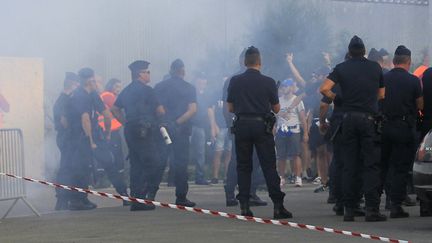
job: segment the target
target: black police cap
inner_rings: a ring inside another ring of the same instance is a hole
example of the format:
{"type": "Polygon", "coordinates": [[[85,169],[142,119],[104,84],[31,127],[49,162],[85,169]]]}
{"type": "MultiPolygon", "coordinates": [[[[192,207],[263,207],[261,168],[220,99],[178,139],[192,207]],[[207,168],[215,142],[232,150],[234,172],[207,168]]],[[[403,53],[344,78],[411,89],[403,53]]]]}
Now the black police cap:
{"type": "Polygon", "coordinates": [[[85,80],[90,78],[94,76],[95,74],[93,69],[86,67],[87,68],[83,68],[78,71],[78,75],[81,80],[85,80]]]}
{"type": "Polygon", "coordinates": [[[178,58],[179,59],[174,60],[171,64],[170,69],[173,73],[174,72],[184,67],[185,66],[183,61],[182,60],[178,58]]]}
{"type": "Polygon", "coordinates": [[[78,75],[72,72],[66,72],[65,75],[65,79],[63,80],[68,81],[79,81],[79,79],[78,75]]]}
{"type": "Polygon", "coordinates": [[[361,38],[356,35],[351,39],[351,40],[349,44],[349,49],[364,49],[365,47],[365,46],[361,38]]]}
{"type": "Polygon", "coordinates": [[[407,56],[411,56],[411,52],[408,48],[403,45],[399,45],[395,51],[395,55],[402,56],[402,55],[407,56]]]}
{"type": "Polygon", "coordinates": [[[143,70],[148,69],[150,63],[144,60],[137,60],[135,61],[128,66],[128,68],[129,68],[131,72],[136,72],[140,70],[143,70]]]}
{"type": "Polygon", "coordinates": [[[245,56],[256,54],[258,54],[259,56],[260,53],[258,49],[259,48],[253,47],[255,46],[252,46],[248,47],[245,53],[245,56]]]}

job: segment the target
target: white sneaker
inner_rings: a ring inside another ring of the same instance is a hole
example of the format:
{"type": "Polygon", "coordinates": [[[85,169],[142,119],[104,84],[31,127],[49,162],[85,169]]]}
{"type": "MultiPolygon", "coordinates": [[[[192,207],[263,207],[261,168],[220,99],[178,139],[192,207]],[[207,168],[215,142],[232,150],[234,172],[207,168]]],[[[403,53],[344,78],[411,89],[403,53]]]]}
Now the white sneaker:
{"type": "Polygon", "coordinates": [[[302,187],[302,178],[297,176],[296,175],[295,183],[295,187],[302,187]]]}
{"type": "Polygon", "coordinates": [[[321,185],[322,184],[321,179],[321,177],[318,177],[314,179],[313,184],[317,185],[321,185]]]}
{"type": "Polygon", "coordinates": [[[283,187],[286,183],[286,181],[284,177],[280,176],[280,186],[283,187]]]}

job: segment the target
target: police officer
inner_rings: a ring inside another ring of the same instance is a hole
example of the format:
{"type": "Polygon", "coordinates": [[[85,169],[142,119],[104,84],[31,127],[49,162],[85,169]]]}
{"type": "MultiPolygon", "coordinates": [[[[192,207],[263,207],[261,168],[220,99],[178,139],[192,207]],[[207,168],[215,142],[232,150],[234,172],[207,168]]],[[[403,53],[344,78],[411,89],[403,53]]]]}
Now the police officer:
{"type": "MultiPolygon", "coordinates": [[[[79,85],[79,81],[78,77],[75,73],[71,72],[66,72],[64,82],[64,88],[62,92],[56,101],[53,107],[53,113],[55,130],[57,131],[56,143],[60,151],[60,163],[56,181],[61,184],[68,185],[71,183],[68,179],[68,170],[66,162],[68,141],[69,139],[68,135],[71,135],[68,132],[69,125],[66,118],[67,106],[72,93],[79,85]]],[[[56,189],[57,202],[54,210],[63,210],[68,209],[68,205],[69,201],[68,197],[69,193],[68,191],[61,189],[56,189]]]]}
{"type": "MultiPolygon", "coordinates": [[[[83,68],[78,73],[80,81],[80,87],[74,91],[70,99],[67,110],[67,118],[70,128],[70,144],[67,161],[71,175],[71,185],[83,188],[88,188],[90,181],[90,175],[93,157],[93,151],[98,148],[93,137],[93,131],[97,125],[98,113],[103,114],[108,133],[103,135],[109,140],[110,136],[110,128],[111,124],[110,113],[105,107],[100,99],[96,102],[98,96],[92,95],[96,90],[96,85],[94,71],[89,68],[83,68]]],[[[87,210],[97,208],[96,204],[89,201],[86,193],[72,192],[69,204],[69,210],[87,210]]]]}
{"type": "Polygon", "coordinates": [[[355,36],[351,40],[348,49],[352,58],[345,62],[338,64],[323,83],[320,89],[322,94],[335,102],[342,102],[343,115],[342,132],[343,152],[342,156],[344,164],[343,181],[344,203],[345,208],[344,217],[344,221],[354,221],[355,211],[358,200],[358,193],[359,189],[356,175],[363,173],[363,186],[366,202],[366,221],[386,221],[386,216],[379,213],[380,196],[379,198],[380,178],[380,174],[379,167],[380,163],[379,144],[379,137],[375,124],[375,116],[378,111],[378,99],[382,99],[385,93],[382,70],[378,63],[370,61],[364,58],[365,52],[365,47],[363,42],[359,37],[355,36]],[[343,99],[330,90],[337,84],[339,84],[343,95],[343,99]]]}
{"type": "MultiPolygon", "coordinates": [[[[226,206],[229,207],[238,206],[238,201],[235,196],[235,190],[237,186],[237,173],[236,169],[237,165],[237,161],[235,150],[235,145],[233,142],[233,146],[231,150],[231,158],[227,170],[226,182],[224,187],[225,191],[226,201],[226,206]]],[[[256,192],[259,185],[262,177],[262,173],[259,164],[257,156],[255,150],[253,158],[253,166],[251,188],[249,202],[249,206],[266,206],[267,202],[263,200],[258,196],[256,192]]],[[[234,115],[228,111],[226,100],[228,95],[228,90],[229,84],[231,79],[227,79],[224,84],[223,89],[222,97],[223,103],[223,109],[222,109],[226,127],[230,128],[233,122],[234,115]]],[[[240,53],[239,60],[240,70],[234,75],[238,75],[244,73],[246,69],[244,63],[246,48],[240,53]]],[[[233,140],[233,137],[229,134],[230,138],[229,139],[233,140]]]]}
{"type": "Polygon", "coordinates": [[[387,120],[383,123],[382,144],[382,179],[384,182],[389,167],[393,167],[390,179],[391,218],[400,218],[409,217],[409,214],[403,210],[401,206],[407,195],[407,180],[410,169],[412,165],[416,147],[416,127],[417,111],[423,109],[423,99],[420,81],[417,77],[409,73],[411,62],[411,51],[403,45],[397,47],[393,60],[394,68],[384,75],[384,84],[386,88],[386,95],[383,104],[383,113],[387,120]]]}
{"type": "MultiPolygon", "coordinates": [[[[150,78],[149,62],[142,60],[137,60],[129,65],[132,77],[132,81],[119,95],[112,109],[113,114],[125,128],[124,133],[129,150],[130,170],[130,182],[131,196],[139,198],[155,199],[148,195],[150,188],[154,182],[155,164],[156,166],[158,158],[154,140],[159,135],[158,128],[159,123],[158,116],[164,114],[164,110],[156,98],[154,90],[149,86],[150,78]],[[124,110],[125,116],[123,115],[122,110],[124,110]]],[[[151,205],[132,203],[130,211],[151,210],[155,209],[155,205],[151,205]]]]}
{"type": "Polygon", "coordinates": [[[234,126],[234,131],[237,160],[237,168],[239,191],[237,198],[240,202],[241,212],[242,216],[253,216],[249,203],[251,182],[251,174],[253,166],[252,160],[254,146],[256,149],[258,156],[266,181],[270,196],[274,204],[274,219],[291,218],[292,214],[283,207],[283,200],[285,195],[280,188],[280,179],[276,169],[276,158],[274,137],[272,131],[276,119],[272,111],[278,114],[280,107],[276,83],[273,79],[265,76],[260,73],[261,61],[259,50],[252,46],[247,49],[245,56],[245,63],[247,70],[242,74],[232,77],[228,89],[227,104],[229,111],[236,115],[236,120],[234,126]]]}
{"type": "MultiPolygon", "coordinates": [[[[185,74],[185,67],[182,59],[177,59],[171,63],[170,72],[170,78],[159,83],[155,87],[156,94],[166,112],[164,119],[172,140],[172,160],[170,163],[174,172],[174,181],[176,188],[176,204],[184,206],[192,207],[197,204],[187,199],[188,185],[188,173],[187,168],[189,157],[190,138],[192,130],[192,126],[191,119],[195,114],[197,110],[197,97],[195,88],[189,83],[184,80],[185,74]]],[[[163,146],[161,152],[161,160],[162,162],[157,170],[157,175],[160,181],[166,166],[168,154],[163,146]]],[[[154,190],[152,193],[155,194],[154,190]]]]}

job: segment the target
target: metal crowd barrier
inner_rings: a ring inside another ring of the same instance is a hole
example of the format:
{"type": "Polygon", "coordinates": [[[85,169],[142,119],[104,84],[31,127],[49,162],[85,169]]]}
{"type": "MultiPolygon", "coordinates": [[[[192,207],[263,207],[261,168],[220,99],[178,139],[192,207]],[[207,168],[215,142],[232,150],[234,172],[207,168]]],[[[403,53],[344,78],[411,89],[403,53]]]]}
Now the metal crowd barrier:
{"type": "MultiPolygon", "coordinates": [[[[24,152],[24,145],[22,131],[19,129],[0,129],[0,171],[3,172],[23,176],[25,175],[24,152]]],[[[41,216],[36,209],[25,199],[26,195],[26,188],[23,180],[15,180],[5,177],[0,177],[0,201],[13,201],[12,205],[8,209],[1,219],[6,218],[20,199],[38,216],[41,216]]]]}

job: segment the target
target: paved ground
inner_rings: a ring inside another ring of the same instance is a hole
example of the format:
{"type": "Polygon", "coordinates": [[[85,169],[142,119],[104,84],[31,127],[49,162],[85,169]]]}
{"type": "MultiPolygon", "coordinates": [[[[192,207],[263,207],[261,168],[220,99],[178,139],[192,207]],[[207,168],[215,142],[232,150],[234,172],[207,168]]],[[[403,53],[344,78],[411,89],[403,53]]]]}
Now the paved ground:
{"type": "MultiPolygon", "coordinates": [[[[0,242],[153,242],[183,242],[191,243],[234,242],[238,243],[245,242],[354,242],[374,242],[374,241],[333,234],[290,228],[282,226],[263,225],[255,223],[239,221],[161,208],[148,212],[131,212],[126,208],[120,206],[121,202],[115,200],[99,198],[91,196],[91,200],[99,204],[99,209],[85,212],[53,212],[54,200],[54,194],[52,189],[39,185],[30,185],[29,200],[42,213],[42,217],[30,216],[31,212],[20,202],[10,216],[0,222],[0,242]]],[[[419,218],[419,207],[412,207],[408,209],[412,216],[408,219],[389,220],[388,222],[370,223],[365,223],[363,218],[358,218],[357,222],[343,223],[341,217],[334,216],[331,210],[331,206],[325,203],[326,193],[313,194],[314,185],[307,185],[300,189],[288,186],[284,189],[287,193],[285,206],[294,213],[293,222],[324,226],[370,234],[407,240],[417,243],[432,241],[432,220],[428,218],[419,218]]],[[[238,208],[225,208],[224,203],[223,185],[209,186],[196,186],[192,185],[190,191],[190,199],[196,201],[199,207],[218,210],[227,212],[238,213],[238,208]]],[[[163,187],[157,199],[161,201],[170,202],[174,199],[172,188],[163,187]]],[[[272,215],[272,206],[252,208],[257,217],[268,217],[272,215]]],[[[12,202],[0,202],[0,217],[7,209],[7,205],[12,202]]],[[[261,196],[269,201],[268,197],[262,191],[261,196]]]]}

